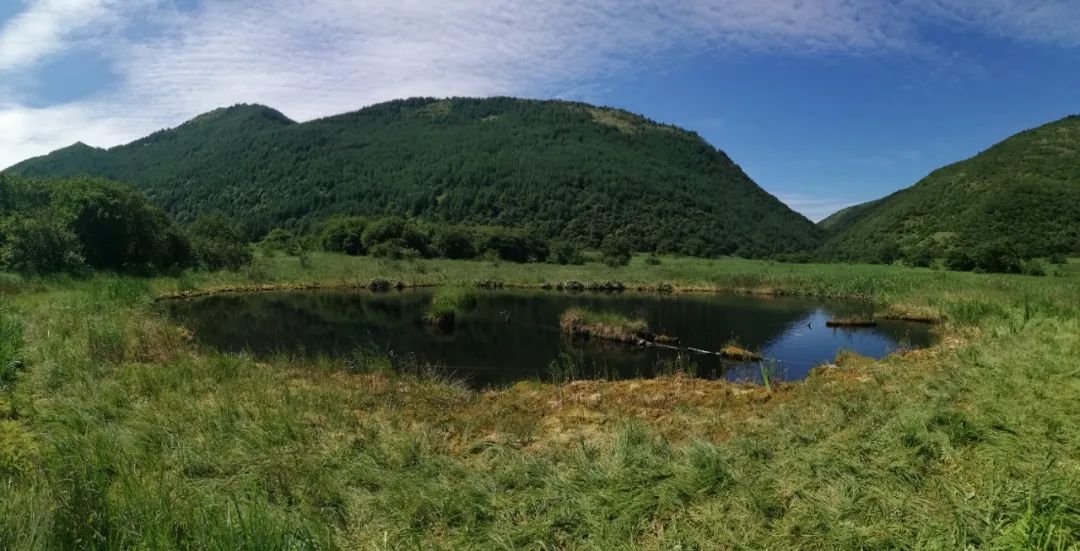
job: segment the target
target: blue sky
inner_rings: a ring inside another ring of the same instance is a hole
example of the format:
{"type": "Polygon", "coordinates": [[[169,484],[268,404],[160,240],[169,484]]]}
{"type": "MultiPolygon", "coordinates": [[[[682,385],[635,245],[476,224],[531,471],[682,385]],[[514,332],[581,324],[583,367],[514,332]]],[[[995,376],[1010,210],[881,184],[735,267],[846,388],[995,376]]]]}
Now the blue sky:
{"type": "Polygon", "coordinates": [[[242,102],[267,103],[299,121],[350,110],[402,96],[501,95],[565,98],[621,107],[696,131],[739,163],[761,186],[811,218],[909,186],[937,167],[966,158],[1015,132],[1080,112],[1080,2],[1073,0],[745,0],[622,1],[398,0],[0,0],[0,167],[80,141],[99,146],[118,145],[217,107],[242,102]]]}

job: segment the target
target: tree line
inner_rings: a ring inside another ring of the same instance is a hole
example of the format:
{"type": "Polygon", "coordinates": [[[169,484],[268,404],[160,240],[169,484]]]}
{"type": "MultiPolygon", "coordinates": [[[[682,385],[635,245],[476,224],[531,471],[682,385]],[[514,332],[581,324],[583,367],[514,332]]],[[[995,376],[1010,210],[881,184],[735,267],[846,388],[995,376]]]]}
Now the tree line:
{"type": "Polygon", "coordinates": [[[250,261],[251,255],[243,230],[232,220],[218,213],[201,217],[185,228],[178,227],[161,208],[151,203],[143,193],[128,186],[102,179],[85,177],[57,180],[27,179],[0,173],[0,269],[27,274],[39,275],[62,272],[76,274],[99,270],[152,273],[200,266],[212,270],[227,268],[237,269],[250,261]]]}
{"type": "MultiPolygon", "coordinates": [[[[57,180],[31,179],[0,173],[0,270],[36,275],[56,273],[82,274],[100,270],[151,274],[193,268],[212,270],[239,270],[250,263],[254,255],[251,239],[238,222],[220,210],[206,213],[181,227],[136,188],[99,178],[81,177],[57,180]]],[[[515,262],[585,263],[585,253],[569,242],[547,240],[535,232],[511,228],[434,223],[400,216],[365,217],[335,216],[317,225],[311,232],[300,234],[279,227],[267,233],[258,244],[265,249],[280,250],[305,258],[309,250],[318,249],[350,255],[366,255],[395,259],[434,258],[461,259],[487,258],[515,262]]],[[[601,259],[612,265],[626,265],[632,255],[629,241],[617,233],[603,242],[601,259]]]]}

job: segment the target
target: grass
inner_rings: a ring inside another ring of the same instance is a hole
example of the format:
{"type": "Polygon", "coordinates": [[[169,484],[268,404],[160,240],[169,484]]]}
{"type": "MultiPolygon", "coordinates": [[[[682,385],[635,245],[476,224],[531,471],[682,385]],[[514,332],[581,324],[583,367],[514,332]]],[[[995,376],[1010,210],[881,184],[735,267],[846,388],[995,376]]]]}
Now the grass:
{"type": "Polygon", "coordinates": [[[13,382],[17,369],[21,366],[23,342],[23,328],[20,319],[0,302],[0,390],[13,382]]]}
{"type": "Polygon", "coordinates": [[[601,312],[575,307],[565,311],[560,318],[560,327],[564,333],[573,336],[599,339],[627,343],[633,343],[642,338],[648,329],[647,323],[644,319],[634,318],[615,312],[601,312]]]}
{"type": "Polygon", "coordinates": [[[458,316],[476,308],[478,301],[477,295],[473,290],[459,286],[446,286],[438,289],[432,298],[431,305],[422,320],[427,324],[445,329],[452,328],[455,324],[458,316]]]}
{"type": "Polygon", "coordinates": [[[826,326],[839,328],[844,327],[873,327],[878,325],[877,321],[870,315],[857,315],[843,316],[826,321],[826,326]]]}
{"type": "Polygon", "coordinates": [[[734,344],[729,344],[720,349],[720,355],[727,359],[744,362],[751,361],[762,361],[763,359],[761,355],[734,344]]]}
{"type": "Polygon", "coordinates": [[[1076,549],[1080,527],[1080,278],[998,276],[870,266],[783,265],[764,262],[667,258],[654,267],[637,258],[625,269],[428,261],[423,266],[314,254],[308,270],[287,256],[266,261],[260,270],[237,274],[196,274],[148,280],[114,277],[18,281],[0,295],[4,339],[25,366],[0,393],[0,548],[455,549],[785,548],[1076,549]],[[866,298],[886,312],[931,315],[940,320],[938,345],[877,361],[845,354],[800,384],[773,383],[770,389],[686,377],[689,366],[674,366],[663,379],[559,384],[521,383],[507,389],[478,393],[438,378],[398,374],[380,357],[266,360],[201,350],[153,304],[161,294],[250,286],[364,286],[379,277],[393,284],[471,286],[477,281],[536,287],[570,281],[595,285],[616,278],[629,286],[866,298]]]}

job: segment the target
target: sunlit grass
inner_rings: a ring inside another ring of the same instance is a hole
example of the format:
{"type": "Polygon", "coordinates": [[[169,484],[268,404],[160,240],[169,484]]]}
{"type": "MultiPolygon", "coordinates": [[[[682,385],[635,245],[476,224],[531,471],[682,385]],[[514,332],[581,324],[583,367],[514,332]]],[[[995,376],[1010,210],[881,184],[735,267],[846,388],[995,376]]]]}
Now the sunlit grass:
{"type": "Polygon", "coordinates": [[[691,364],[671,364],[660,379],[559,384],[524,382],[500,391],[478,392],[435,375],[426,365],[401,365],[361,350],[342,358],[277,357],[265,360],[198,349],[152,302],[161,293],[255,284],[249,274],[191,274],[150,280],[116,277],[19,281],[0,301],[0,361],[16,357],[24,367],[0,393],[0,548],[216,548],[231,549],[376,548],[789,548],[1066,549],[1080,538],[1080,322],[1078,281],[1067,277],[992,276],[870,266],[785,265],[751,261],[666,258],[656,267],[638,257],[625,269],[428,261],[421,266],[318,254],[306,270],[289,257],[272,258],[256,276],[264,283],[367,285],[376,278],[411,284],[457,284],[438,301],[458,307],[479,280],[524,285],[620,280],[631,288],[665,283],[680,289],[866,297],[888,312],[932,312],[943,317],[938,346],[880,360],[845,357],[799,384],[770,382],[773,389],[696,379],[691,364]]]}

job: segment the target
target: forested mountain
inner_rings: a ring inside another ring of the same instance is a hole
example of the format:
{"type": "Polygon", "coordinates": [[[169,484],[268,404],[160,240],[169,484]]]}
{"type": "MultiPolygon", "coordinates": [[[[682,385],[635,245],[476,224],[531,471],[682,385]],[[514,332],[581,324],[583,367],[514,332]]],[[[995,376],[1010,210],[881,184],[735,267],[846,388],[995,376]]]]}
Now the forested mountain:
{"type": "Polygon", "coordinates": [[[100,151],[80,144],[18,164],[9,170],[29,176],[95,175],[135,184],[182,222],[218,208],[244,222],[254,237],[277,227],[304,232],[333,214],[397,214],[434,221],[527,228],[547,237],[569,240],[583,246],[598,246],[608,235],[621,234],[638,249],[701,255],[732,254],[758,256],[811,249],[820,244],[822,231],[756,185],[729,157],[692,133],[623,111],[569,102],[495,98],[487,99],[409,99],[380,104],[355,112],[300,124],[269,108],[245,105],[218,110],[130,144],[100,151]]]}
{"type": "Polygon", "coordinates": [[[854,205],[842,209],[834,213],[817,223],[819,228],[829,233],[837,233],[845,229],[860,218],[864,211],[870,208],[882,200],[880,199],[854,205]]]}
{"type": "Polygon", "coordinates": [[[1022,257],[1045,256],[1080,252],[1080,117],[1074,116],[1015,135],[968,160],[937,170],[915,185],[880,200],[842,211],[822,223],[832,235],[822,249],[822,257],[846,260],[892,261],[899,258],[942,257],[957,251],[975,251],[989,246],[1014,250],[1022,257]]]}

